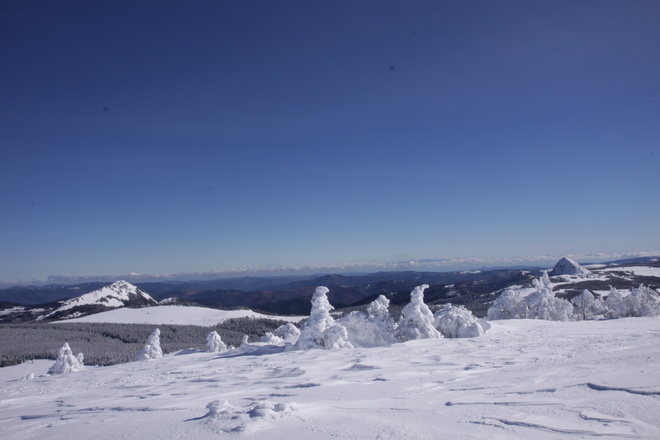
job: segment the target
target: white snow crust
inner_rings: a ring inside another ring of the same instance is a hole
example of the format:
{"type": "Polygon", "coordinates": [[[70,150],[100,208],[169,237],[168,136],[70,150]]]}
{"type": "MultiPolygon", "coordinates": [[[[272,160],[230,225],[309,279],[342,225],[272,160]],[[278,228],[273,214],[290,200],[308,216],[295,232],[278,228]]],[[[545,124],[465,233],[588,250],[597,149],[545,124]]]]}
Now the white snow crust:
{"type": "Polygon", "coordinates": [[[192,438],[198,440],[223,439],[280,440],[303,439],[428,439],[477,440],[609,438],[632,439],[660,439],[660,317],[644,317],[607,320],[565,322],[523,319],[495,321],[484,337],[457,339],[422,339],[380,347],[337,350],[284,350],[284,346],[255,343],[222,353],[180,352],[156,360],[103,367],[88,366],[75,374],[43,376],[53,361],[38,361],[0,369],[0,426],[3,440],[50,440],[139,438],[145,440],[192,438]]]}
{"type": "Polygon", "coordinates": [[[615,267],[603,269],[602,268],[602,272],[627,272],[637,276],[660,277],[660,267],[642,266],[632,266],[628,267],[615,267]]]}
{"type": "Polygon", "coordinates": [[[136,309],[126,308],[117,309],[77,318],[65,320],[60,322],[89,322],[112,323],[142,323],[158,325],[171,324],[188,325],[211,326],[231,318],[250,317],[268,318],[293,322],[297,322],[307,317],[301,316],[274,316],[261,314],[248,310],[222,310],[200,307],[174,306],[160,305],[156,306],[136,309]]]}

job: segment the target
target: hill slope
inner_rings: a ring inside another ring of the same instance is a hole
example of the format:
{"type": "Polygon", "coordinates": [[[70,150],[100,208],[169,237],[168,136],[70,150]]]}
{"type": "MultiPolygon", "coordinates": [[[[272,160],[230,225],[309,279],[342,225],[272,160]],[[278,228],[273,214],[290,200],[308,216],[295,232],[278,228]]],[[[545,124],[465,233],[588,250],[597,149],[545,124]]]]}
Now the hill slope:
{"type": "Polygon", "coordinates": [[[369,349],[286,351],[275,345],[255,344],[222,354],[183,352],[159,360],[95,368],[66,375],[40,377],[53,362],[37,362],[0,369],[1,432],[11,440],[41,440],[46,432],[49,440],[124,438],[159,439],[168,438],[212,439],[242,437],[258,440],[323,439],[495,439],[567,439],[594,437],[637,439],[660,438],[660,365],[660,318],[631,318],[605,321],[553,322],[537,320],[496,321],[487,335],[478,339],[422,340],[369,349]],[[37,377],[30,380],[19,380],[31,373],[37,377]]]}

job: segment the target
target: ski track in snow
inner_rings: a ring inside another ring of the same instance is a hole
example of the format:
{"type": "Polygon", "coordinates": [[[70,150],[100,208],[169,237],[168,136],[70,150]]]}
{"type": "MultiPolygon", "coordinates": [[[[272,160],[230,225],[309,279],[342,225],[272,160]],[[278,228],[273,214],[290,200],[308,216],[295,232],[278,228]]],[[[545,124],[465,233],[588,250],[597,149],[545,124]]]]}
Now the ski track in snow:
{"type": "Polygon", "coordinates": [[[84,372],[40,377],[53,361],[41,361],[0,369],[0,431],[3,439],[37,439],[47,435],[50,440],[75,438],[98,439],[137,438],[149,440],[182,438],[317,439],[567,439],[597,437],[635,439],[660,439],[660,317],[601,321],[555,322],[532,320],[494,321],[487,335],[479,338],[412,341],[387,347],[337,350],[283,351],[278,347],[255,344],[224,353],[183,353],[156,360],[105,367],[88,367],[84,372]],[[31,380],[19,380],[30,372],[38,376],[31,380]]]}

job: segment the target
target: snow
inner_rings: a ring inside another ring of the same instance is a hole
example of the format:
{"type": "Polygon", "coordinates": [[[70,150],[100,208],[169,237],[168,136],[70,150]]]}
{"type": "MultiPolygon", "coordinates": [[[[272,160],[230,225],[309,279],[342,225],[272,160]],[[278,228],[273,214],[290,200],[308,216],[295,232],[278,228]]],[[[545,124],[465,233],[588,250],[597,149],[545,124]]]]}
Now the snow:
{"type": "Polygon", "coordinates": [[[66,301],[57,309],[45,316],[46,317],[50,316],[56,313],[71,309],[75,307],[90,305],[102,305],[109,308],[122,307],[133,297],[140,297],[156,305],[157,301],[147,294],[128,282],[120,280],[115,282],[110,285],[97,290],[66,301]]]}
{"type": "Polygon", "coordinates": [[[49,440],[139,438],[146,440],[185,438],[206,439],[238,438],[283,440],[298,439],[566,439],[595,437],[637,439],[660,439],[660,317],[564,322],[522,319],[495,321],[485,335],[477,338],[413,340],[384,347],[346,349],[285,351],[282,346],[255,343],[222,353],[182,352],[156,360],[103,367],[88,366],[75,374],[43,376],[53,361],[36,361],[0,370],[0,431],[6,440],[42,439],[46,434],[49,440]]]}
{"type": "Polygon", "coordinates": [[[292,322],[297,322],[307,317],[301,316],[274,316],[257,313],[250,310],[222,310],[198,307],[160,305],[151,307],[134,309],[130,308],[121,308],[79,318],[65,320],[60,322],[86,322],[109,323],[142,323],[158,325],[170,324],[175,325],[188,325],[211,326],[232,318],[252,317],[276,319],[292,322]]]}
{"type": "Polygon", "coordinates": [[[660,267],[640,266],[632,266],[628,267],[614,267],[601,270],[604,272],[627,272],[637,276],[643,276],[656,277],[660,278],[660,267]]]}

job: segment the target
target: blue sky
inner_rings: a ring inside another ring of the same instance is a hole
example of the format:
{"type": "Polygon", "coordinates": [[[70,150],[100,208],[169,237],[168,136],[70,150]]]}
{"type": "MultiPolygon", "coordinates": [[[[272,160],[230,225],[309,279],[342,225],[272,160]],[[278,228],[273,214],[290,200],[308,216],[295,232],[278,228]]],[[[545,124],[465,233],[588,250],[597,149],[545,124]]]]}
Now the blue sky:
{"type": "Polygon", "coordinates": [[[658,1],[420,1],[307,2],[151,1],[75,2],[9,1],[0,12],[0,207],[0,281],[43,279],[49,275],[154,274],[251,268],[326,265],[340,262],[403,261],[431,258],[494,257],[604,253],[653,252],[660,251],[660,7],[658,1]]]}

